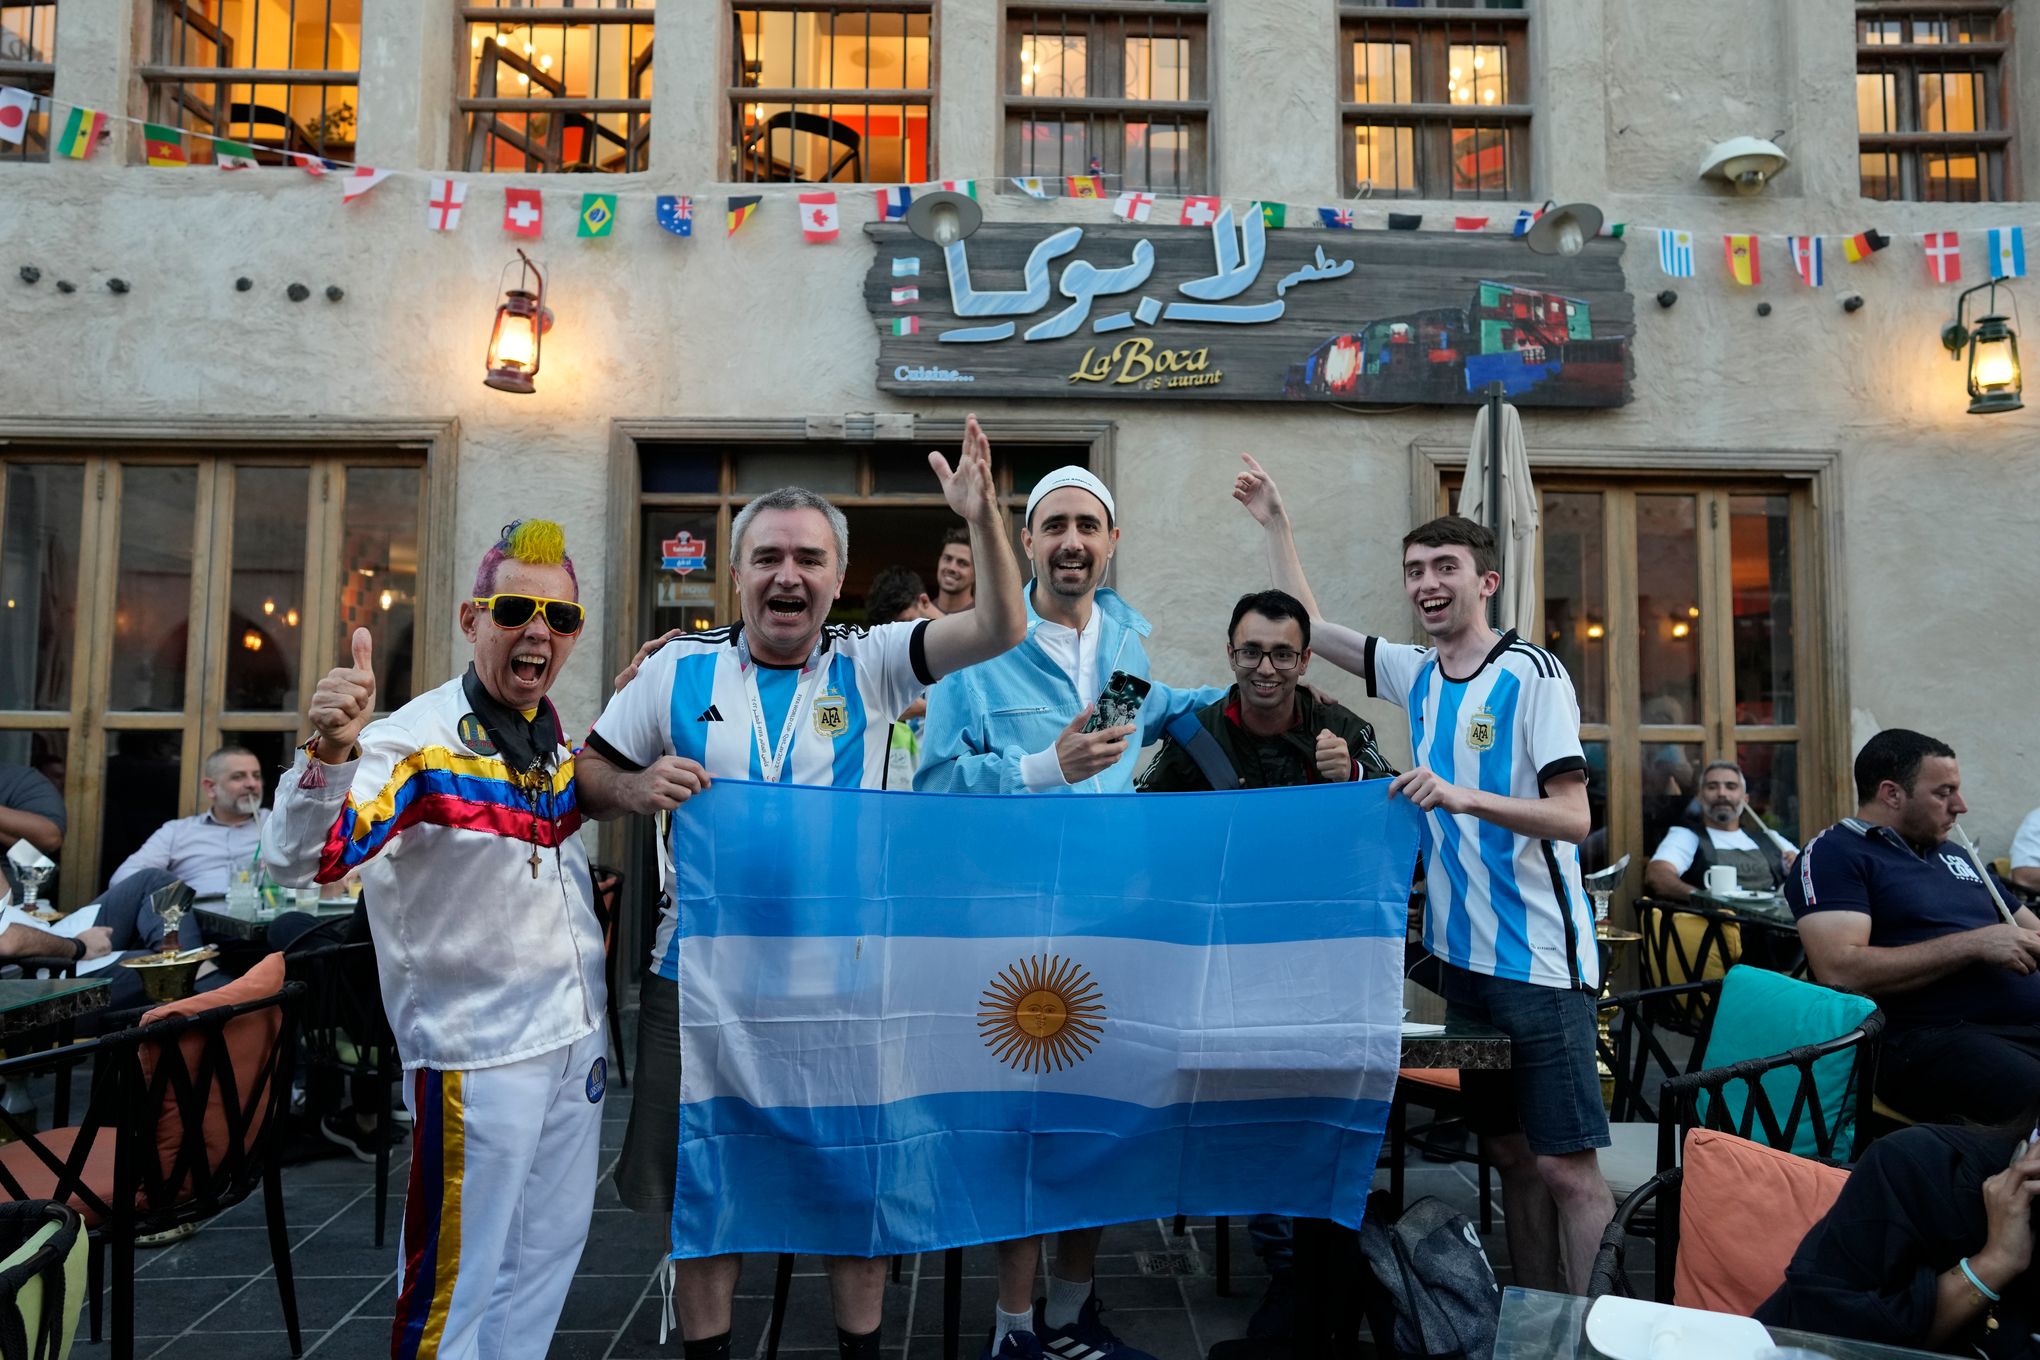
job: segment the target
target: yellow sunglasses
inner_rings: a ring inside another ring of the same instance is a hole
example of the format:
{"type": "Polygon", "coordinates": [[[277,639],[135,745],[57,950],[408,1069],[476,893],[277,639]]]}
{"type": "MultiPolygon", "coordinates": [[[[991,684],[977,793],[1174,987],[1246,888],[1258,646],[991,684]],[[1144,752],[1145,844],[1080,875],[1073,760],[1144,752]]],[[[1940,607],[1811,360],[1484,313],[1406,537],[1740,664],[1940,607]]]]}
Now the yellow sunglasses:
{"type": "Polygon", "coordinates": [[[534,614],[542,610],[547,627],[554,635],[573,636],[582,628],[586,612],[579,603],[515,593],[500,593],[490,596],[473,598],[473,605],[487,610],[491,619],[497,626],[506,630],[518,630],[527,627],[534,614]]]}

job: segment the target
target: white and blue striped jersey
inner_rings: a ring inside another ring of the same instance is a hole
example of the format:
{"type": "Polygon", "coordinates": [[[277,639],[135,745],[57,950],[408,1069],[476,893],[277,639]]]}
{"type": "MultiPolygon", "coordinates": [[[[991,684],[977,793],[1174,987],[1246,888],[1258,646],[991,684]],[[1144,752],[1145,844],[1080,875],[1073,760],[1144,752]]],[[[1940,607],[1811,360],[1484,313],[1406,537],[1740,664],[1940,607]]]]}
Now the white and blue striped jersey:
{"type": "MultiPolygon", "coordinates": [[[[1470,971],[1545,986],[1597,989],[1601,980],[1591,906],[1582,888],[1577,845],[1527,837],[1475,817],[1434,809],[1424,817],[1427,867],[1426,949],[1439,958],[1470,971]]],[[[1512,630],[1504,634],[1473,676],[1462,679],[1446,676],[1434,650],[1368,638],[1364,660],[1368,693],[1402,706],[1408,712],[1415,761],[1446,781],[1504,796],[1538,799],[1550,779],[1585,768],[1575,690],[1561,663],[1549,652],[1520,641],[1512,630]]]]}
{"type": "MultiPolygon", "coordinates": [[[[668,754],[694,759],[713,776],[761,781],[771,751],[760,752],[738,641],[741,624],[675,638],[647,659],[631,682],[611,699],[589,734],[589,746],[622,769],[642,769],[668,754]]],[[[874,627],[826,625],[821,633],[817,664],[823,671],[794,727],[779,778],[784,782],[872,789],[885,788],[892,721],[932,683],[925,656],[924,619],[874,627]]],[[[804,668],[753,663],[767,742],[778,740],[800,687],[804,668]]],[[[670,882],[652,953],[652,966],[660,977],[678,980],[677,950],[673,938],[677,915],[670,882]]]]}

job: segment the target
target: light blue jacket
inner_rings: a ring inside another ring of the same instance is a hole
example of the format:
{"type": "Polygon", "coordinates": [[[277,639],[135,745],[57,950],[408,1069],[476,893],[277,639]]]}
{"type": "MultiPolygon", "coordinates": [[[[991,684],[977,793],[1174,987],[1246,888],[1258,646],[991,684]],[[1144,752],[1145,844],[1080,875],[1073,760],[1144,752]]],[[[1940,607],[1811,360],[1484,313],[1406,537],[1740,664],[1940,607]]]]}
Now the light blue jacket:
{"type": "MultiPolygon", "coordinates": [[[[1023,757],[1051,746],[1083,707],[1071,678],[1036,640],[1042,620],[1034,608],[1032,581],[1027,588],[1028,635],[1020,645],[1002,655],[951,674],[928,691],[922,758],[913,786],[923,792],[1014,793],[1027,791],[1019,768],[1023,757]]],[[[1141,746],[1159,740],[1168,721],[1217,700],[1227,692],[1221,686],[1181,691],[1154,683],[1140,711],[1140,730],[1118,763],[1088,780],[1059,791],[1130,792],[1141,746]]],[[[1100,588],[1093,599],[1101,621],[1097,658],[1099,686],[1116,670],[1149,679],[1149,661],[1143,642],[1152,625],[1112,590],[1100,588]]]]}

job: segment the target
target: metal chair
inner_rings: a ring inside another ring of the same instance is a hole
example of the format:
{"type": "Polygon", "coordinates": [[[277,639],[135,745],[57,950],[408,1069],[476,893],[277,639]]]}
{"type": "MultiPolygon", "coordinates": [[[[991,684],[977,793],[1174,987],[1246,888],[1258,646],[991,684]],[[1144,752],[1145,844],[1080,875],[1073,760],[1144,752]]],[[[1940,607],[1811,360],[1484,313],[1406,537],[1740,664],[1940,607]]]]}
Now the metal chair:
{"type": "Polygon", "coordinates": [[[375,1247],[384,1246],[391,1154],[392,1086],[402,1075],[396,1043],[382,1004],[373,943],[363,941],[285,952],[286,976],[305,985],[308,993],[301,1024],[305,1065],[351,1079],[356,1093],[355,1113],[375,1115],[379,1139],[375,1163],[375,1247]],[[361,1109],[357,1095],[366,1088],[370,1096],[369,1108],[361,1109]]]}
{"type": "Polygon", "coordinates": [[[13,1141],[0,1148],[0,1193],[13,1200],[53,1200],[77,1208],[94,1244],[89,1254],[91,1337],[100,1339],[103,1248],[111,1248],[114,1360],[132,1360],[136,1237],[205,1221],[262,1189],[273,1266],[293,1356],[303,1353],[281,1184],[274,1152],[287,1109],[290,1065],[305,985],[289,981],[276,995],[115,1031],[59,1054],[36,1054],[0,1062],[0,1080],[25,1079],[82,1056],[93,1063],[92,1095],[81,1124],[37,1133],[0,1109],[13,1141]]]}
{"type": "Polygon", "coordinates": [[[624,877],[620,871],[610,866],[591,863],[594,908],[601,931],[605,950],[604,965],[609,1032],[619,1088],[628,1089],[629,1084],[618,998],[618,927],[623,897],[624,877]]]}
{"type": "MultiPolygon", "coordinates": [[[[821,114],[800,110],[783,110],[767,117],[744,135],[739,152],[739,162],[749,161],[752,181],[779,180],[779,175],[766,172],[775,166],[770,154],[769,141],[773,133],[786,132],[792,137],[815,136],[833,144],[838,150],[830,164],[813,182],[833,181],[847,166],[852,169],[851,182],[862,182],[865,176],[860,133],[847,125],[821,114]]],[[[785,180],[808,183],[793,173],[788,162],[785,180]]]]}

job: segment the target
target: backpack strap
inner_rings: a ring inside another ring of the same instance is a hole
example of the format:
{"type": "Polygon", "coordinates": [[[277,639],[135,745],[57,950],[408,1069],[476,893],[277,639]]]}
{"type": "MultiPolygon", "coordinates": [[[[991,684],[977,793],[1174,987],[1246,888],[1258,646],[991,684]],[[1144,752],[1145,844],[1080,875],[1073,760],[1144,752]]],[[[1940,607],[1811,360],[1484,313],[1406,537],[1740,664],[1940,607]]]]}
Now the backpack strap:
{"type": "Polygon", "coordinates": [[[1185,712],[1170,720],[1164,731],[1190,756],[1215,792],[1240,788],[1240,778],[1218,741],[1201,723],[1194,712],[1185,712]]]}

